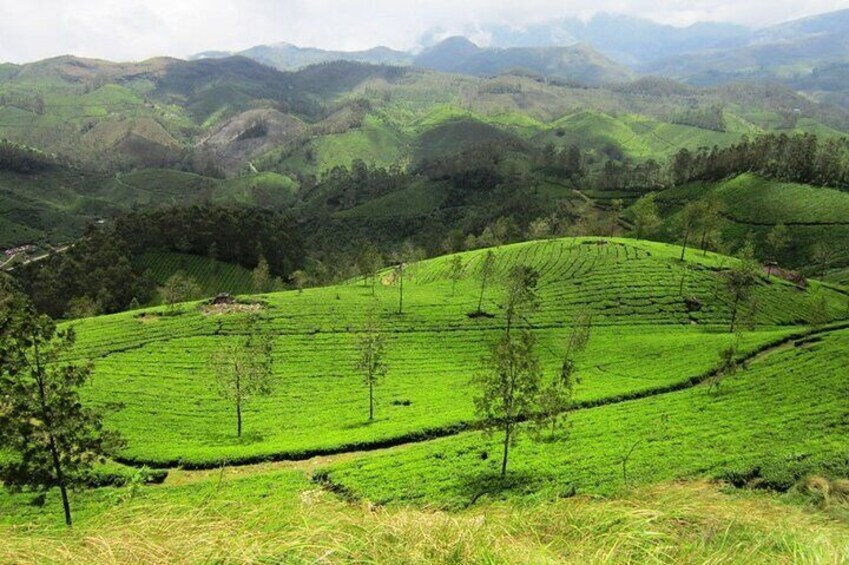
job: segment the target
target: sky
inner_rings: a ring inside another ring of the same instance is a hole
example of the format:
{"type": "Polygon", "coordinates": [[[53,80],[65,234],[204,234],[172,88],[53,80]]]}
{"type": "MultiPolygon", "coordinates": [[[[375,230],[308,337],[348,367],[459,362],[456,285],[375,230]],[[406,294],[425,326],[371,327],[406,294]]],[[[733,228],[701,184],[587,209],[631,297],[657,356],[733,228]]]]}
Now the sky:
{"type": "Polygon", "coordinates": [[[436,27],[449,32],[472,32],[483,24],[508,24],[519,26],[555,18],[572,17],[588,18],[598,12],[634,15],[677,26],[685,26],[700,21],[734,22],[752,27],[760,27],[813,14],[849,8],[849,0],[431,0],[61,0],[0,0],[0,61],[22,63],[64,54],[121,61],[138,60],[164,55],[182,57],[208,50],[238,51],[255,45],[285,41],[296,45],[345,50],[356,50],[382,45],[404,50],[415,49],[422,34],[436,27]]]}

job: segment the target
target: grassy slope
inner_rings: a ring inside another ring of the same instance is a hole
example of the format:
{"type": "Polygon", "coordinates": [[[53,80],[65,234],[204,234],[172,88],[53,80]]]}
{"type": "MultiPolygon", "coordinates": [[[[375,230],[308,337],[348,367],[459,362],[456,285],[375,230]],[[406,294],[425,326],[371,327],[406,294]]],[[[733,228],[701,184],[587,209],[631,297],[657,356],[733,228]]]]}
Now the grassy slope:
{"type": "Polygon", "coordinates": [[[776,496],[722,493],[714,486],[702,483],[662,485],[624,493],[607,501],[582,498],[520,506],[484,503],[476,509],[455,513],[407,508],[387,509],[346,503],[308,483],[298,470],[257,468],[245,473],[232,468],[200,476],[183,476],[171,486],[101,490],[73,495],[78,518],[72,530],[61,527],[56,493],[50,493],[45,508],[29,506],[29,496],[0,494],[0,561],[20,564],[147,563],[228,563],[232,562],[343,563],[575,563],[700,563],[709,561],[752,564],[795,563],[837,563],[849,557],[845,543],[849,528],[824,514],[790,506],[776,496]]]}
{"type": "MultiPolygon", "coordinates": [[[[215,396],[207,357],[240,329],[238,316],[208,317],[190,309],[178,317],[137,318],[132,313],[77,322],[78,355],[95,359],[97,377],[89,393],[92,400],[124,403],[124,409],[109,415],[108,424],[121,430],[130,440],[124,458],[155,463],[209,465],[221,460],[255,460],[392,441],[433,430],[443,431],[473,419],[469,380],[499,326],[497,302],[500,291],[493,286],[485,294],[484,308],[497,315],[493,320],[467,318],[465,314],[476,307],[478,291],[477,271],[483,252],[463,253],[466,274],[453,297],[446,277],[450,258],[440,258],[412,267],[405,285],[405,314],[397,316],[397,287],[378,286],[375,298],[363,283],[269,295],[262,325],[277,336],[275,352],[276,393],[247,406],[244,438],[236,440],[231,408],[215,396]],[[377,391],[377,420],[369,425],[366,420],[366,392],[354,370],[357,333],[369,308],[377,308],[389,337],[390,375],[377,391]]],[[[594,240],[554,240],[514,245],[497,250],[502,274],[513,264],[533,264],[541,271],[543,307],[532,323],[538,328],[545,370],[553,371],[572,316],[588,306],[594,313],[597,329],[580,371],[587,381],[577,392],[581,400],[596,400],[673,385],[708,371],[717,363],[717,353],[733,339],[723,331],[729,310],[717,297],[723,281],[715,270],[731,261],[712,254],[692,254],[686,293],[704,301],[702,312],[688,313],[678,289],[682,272],[675,247],[620,239],[601,246],[594,240]]],[[[804,322],[811,297],[824,292],[835,318],[845,313],[844,296],[813,286],[804,294],[782,281],[758,286],[762,330],[746,334],[741,347],[748,351],[799,330],[787,324],[804,322]]]]}
{"type": "Polygon", "coordinates": [[[622,458],[636,445],[628,464],[628,480],[632,483],[648,483],[678,478],[731,473],[762,478],[776,488],[788,488],[807,473],[829,471],[843,477],[849,472],[844,455],[849,451],[845,371],[849,358],[849,331],[844,330],[804,344],[777,351],[755,362],[736,377],[723,384],[719,394],[711,395],[705,386],[622,404],[577,412],[570,418],[572,425],[569,435],[553,442],[521,439],[513,452],[512,476],[504,484],[497,480],[499,445],[476,432],[341,464],[330,471],[332,480],[351,492],[381,502],[417,502],[453,507],[467,505],[476,495],[553,496],[570,492],[609,493],[623,485],[622,458]],[[484,451],[493,455],[486,460],[481,455],[484,451]]]}
{"type": "MultiPolygon", "coordinates": [[[[745,174],[721,183],[696,183],[668,190],[659,194],[658,201],[666,207],[668,212],[674,212],[685,202],[718,194],[725,206],[725,220],[722,227],[724,241],[740,241],[750,233],[761,241],[777,222],[788,226],[788,246],[782,253],[782,263],[796,266],[810,263],[810,249],[814,243],[821,241],[829,242],[839,248],[844,247],[849,240],[849,193],[831,189],[798,184],[773,182],[750,174],[745,174]]],[[[676,217],[673,213],[667,223],[667,229],[674,224],[676,217]]]]}

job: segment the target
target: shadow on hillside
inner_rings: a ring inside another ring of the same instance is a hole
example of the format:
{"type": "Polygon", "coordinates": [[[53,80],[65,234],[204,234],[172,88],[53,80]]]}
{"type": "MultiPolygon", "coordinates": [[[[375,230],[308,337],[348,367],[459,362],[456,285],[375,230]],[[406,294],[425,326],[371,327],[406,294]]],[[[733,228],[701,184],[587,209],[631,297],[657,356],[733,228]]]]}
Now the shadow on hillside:
{"type": "Polygon", "coordinates": [[[493,466],[473,472],[467,473],[459,477],[458,496],[466,500],[465,507],[470,507],[478,503],[488,500],[500,500],[513,495],[520,495],[535,492],[539,485],[539,477],[534,474],[524,471],[508,471],[506,477],[501,477],[500,470],[493,466]]]}

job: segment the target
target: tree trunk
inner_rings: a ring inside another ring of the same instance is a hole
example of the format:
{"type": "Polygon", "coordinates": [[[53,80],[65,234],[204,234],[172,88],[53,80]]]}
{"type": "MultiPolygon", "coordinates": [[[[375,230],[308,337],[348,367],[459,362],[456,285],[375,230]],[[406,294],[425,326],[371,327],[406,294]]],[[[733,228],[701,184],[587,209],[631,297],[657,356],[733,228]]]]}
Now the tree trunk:
{"type": "Polygon", "coordinates": [[[237,426],[237,437],[241,438],[242,432],[242,415],[241,404],[240,377],[237,371],[236,380],[236,404],[237,426]]]}
{"type": "Polygon", "coordinates": [[[400,289],[399,296],[399,306],[398,313],[399,315],[403,313],[403,290],[404,278],[403,271],[404,271],[403,267],[399,269],[400,284],[399,289],[400,289]]]}
{"type": "Polygon", "coordinates": [[[477,313],[481,314],[482,310],[482,302],[485,290],[486,282],[487,277],[485,276],[482,280],[481,289],[479,298],[479,302],[477,310],[477,313]]]}
{"type": "Polygon", "coordinates": [[[707,234],[707,230],[705,230],[702,235],[700,247],[703,252],[703,256],[706,256],[707,251],[706,246],[707,234]]]}
{"type": "Polygon", "coordinates": [[[732,310],[731,322],[730,327],[730,333],[734,333],[740,297],[739,293],[736,294],[732,310]]]}
{"type": "Polygon", "coordinates": [[[690,233],[688,229],[685,233],[680,260],[683,262],[685,259],[685,254],[687,247],[690,233]]]}
{"type": "Polygon", "coordinates": [[[508,460],[509,450],[509,446],[511,435],[511,424],[507,422],[504,429],[505,433],[503,448],[503,454],[501,470],[501,476],[503,479],[506,475],[508,460]]]}
{"type": "Polygon", "coordinates": [[[71,511],[67,493],[67,488],[62,470],[61,461],[53,432],[52,419],[47,407],[47,402],[43,371],[40,356],[39,348],[37,342],[34,347],[35,353],[36,374],[35,377],[38,385],[43,424],[48,428],[49,446],[53,465],[57,483],[59,487],[62,499],[66,525],[70,527],[72,523],[71,511]]]}
{"type": "Polygon", "coordinates": [[[68,527],[72,526],[72,520],[70,506],[63,471],[62,473],[61,463],[53,435],[50,432],[49,440],[54,469],[61,495],[66,524],[68,527]]]}
{"type": "Polygon", "coordinates": [[[369,421],[372,421],[374,416],[374,409],[373,386],[373,379],[369,379],[369,421]]]}

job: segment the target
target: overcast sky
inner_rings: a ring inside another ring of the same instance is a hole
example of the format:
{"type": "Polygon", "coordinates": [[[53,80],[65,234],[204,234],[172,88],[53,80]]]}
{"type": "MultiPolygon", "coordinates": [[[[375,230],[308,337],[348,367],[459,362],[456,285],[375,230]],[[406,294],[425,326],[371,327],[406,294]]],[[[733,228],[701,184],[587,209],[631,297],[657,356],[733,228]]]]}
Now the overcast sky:
{"type": "Polygon", "coordinates": [[[508,23],[516,25],[553,18],[574,16],[586,18],[599,11],[630,14],[680,26],[700,21],[725,21],[757,27],[823,12],[849,8],[849,0],[370,0],[145,0],[0,0],[0,61],[26,62],[63,54],[119,60],[138,60],[159,55],[184,56],[207,50],[239,50],[258,44],[285,41],[299,45],[348,50],[361,49],[381,44],[400,49],[416,48],[418,38],[427,30],[437,27],[451,31],[465,31],[480,23],[508,23]]]}

